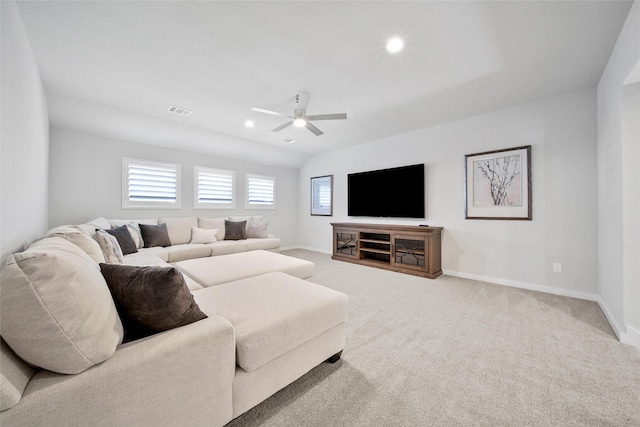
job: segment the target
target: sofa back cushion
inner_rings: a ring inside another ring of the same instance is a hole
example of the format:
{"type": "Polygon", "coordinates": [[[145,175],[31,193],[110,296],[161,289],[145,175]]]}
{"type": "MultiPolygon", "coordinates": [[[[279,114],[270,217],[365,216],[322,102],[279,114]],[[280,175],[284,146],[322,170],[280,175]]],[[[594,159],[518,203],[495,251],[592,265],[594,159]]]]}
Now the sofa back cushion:
{"type": "Polygon", "coordinates": [[[228,220],[228,217],[222,217],[220,218],[198,218],[198,227],[204,229],[217,229],[218,231],[216,235],[217,240],[225,240],[225,221],[228,220]]]}
{"type": "Polygon", "coordinates": [[[29,364],[64,374],[75,374],[107,359],[114,353],[124,336],[122,325],[109,290],[97,264],[83,251],[73,244],[59,237],[49,237],[34,243],[24,252],[11,255],[0,275],[0,334],[17,355],[29,364]]]}
{"type": "Polygon", "coordinates": [[[76,245],[91,257],[97,264],[105,262],[103,252],[99,244],[88,234],[78,226],[60,226],[48,231],[47,237],[60,237],[65,239],[76,245]]]}
{"type": "Polygon", "coordinates": [[[192,217],[174,218],[160,218],[158,222],[161,224],[166,224],[169,237],[172,245],[183,244],[190,243],[192,227],[198,227],[198,221],[197,217],[193,216],[192,217]]]}

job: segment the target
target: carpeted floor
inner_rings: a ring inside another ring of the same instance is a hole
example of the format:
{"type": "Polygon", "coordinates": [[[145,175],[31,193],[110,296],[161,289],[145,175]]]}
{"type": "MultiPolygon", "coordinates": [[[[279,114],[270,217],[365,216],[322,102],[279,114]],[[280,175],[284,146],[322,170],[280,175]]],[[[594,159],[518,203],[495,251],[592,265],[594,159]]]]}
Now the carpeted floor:
{"type": "Polygon", "coordinates": [[[347,344],[341,361],[333,365],[325,363],[232,422],[228,426],[602,426],[640,426],[640,353],[633,347],[618,343],[597,303],[445,276],[432,280],[331,260],[329,255],[295,249],[284,254],[309,259],[316,264],[316,275],[310,280],[350,295],[350,318],[347,331],[347,344]]]}

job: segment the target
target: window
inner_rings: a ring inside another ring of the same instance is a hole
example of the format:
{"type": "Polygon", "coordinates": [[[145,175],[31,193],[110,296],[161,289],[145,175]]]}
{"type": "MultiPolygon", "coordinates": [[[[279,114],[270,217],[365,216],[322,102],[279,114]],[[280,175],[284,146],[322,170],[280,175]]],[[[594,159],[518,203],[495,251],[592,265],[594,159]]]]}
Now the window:
{"type": "Polygon", "coordinates": [[[246,203],[245,208],[250,209],[275,209],[275,177],[246,174],[246,203]]]}
{"type": "Polygon", "coordinates": [[[194,173],[194,187],[195,191],[194,200],[194,208],[199,209],[235,209],[235,188],[234,184],[235,178],[235,172],[233,171],[212,169],[196,166],[194,173]]]}
{"type": "Polygon", "coordinates": [[[180,164],[161,163],[123,158],[123,198],[122,205],[123,209],[151,208],[176,209],[181,208],[180,185],[180,164]]]}

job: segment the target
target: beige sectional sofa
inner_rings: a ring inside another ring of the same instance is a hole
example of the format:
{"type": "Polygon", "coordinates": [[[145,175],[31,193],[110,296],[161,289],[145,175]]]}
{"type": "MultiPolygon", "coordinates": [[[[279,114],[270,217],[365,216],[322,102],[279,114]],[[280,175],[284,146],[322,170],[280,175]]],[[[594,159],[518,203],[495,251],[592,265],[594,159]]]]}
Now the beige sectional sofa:
{"type": "MultiPolygon", "coordinates": [[[[194,219],[159,219],[167,226],[173,250],[147,248],[123,257],[123,264],[134,266],[174,267],[185,280],[184,289],[206,318],[124,343],[126,324],[101,272],[105,254],[91,234],[96,228],[106,228],[106,223],[57,228],[22,252],[9,256],[0,274],[0,426],[74,425],[145,426],[221,426],[248,410],[324,361],[337,361],[345,344],[345,330],[348,313],[348,296],[301,279],[313,275],[313,263],[270,252],[278,248],[246,243],[234,246],[230,240],[201,244],[181,243],[194,219]]],[[[112,220],[108,226],[122,226],[120,221],[112,220]]],[[[275,246],[278,238],[268,237],[275,246]]]]}

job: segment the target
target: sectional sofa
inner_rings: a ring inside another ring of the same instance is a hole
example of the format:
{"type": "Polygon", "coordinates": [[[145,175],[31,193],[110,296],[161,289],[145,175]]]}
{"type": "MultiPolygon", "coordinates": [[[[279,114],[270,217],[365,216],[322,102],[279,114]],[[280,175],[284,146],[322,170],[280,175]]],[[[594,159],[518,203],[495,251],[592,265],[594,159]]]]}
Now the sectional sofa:
{"type": "Polygon", "coordinates": [[[211,238],[211,233],[193,230],[221,230],[226,219],[228,232],[252,232],[246,227],[265,222],[260,218],[195,219],[191,217],[140,221],[105,220],[100,218],[85,224],[55,228],[24,250],[6,258],[0,276],[0,426],[76,425],[143,426],[223,426],[324,361],[337,362],[345,343],[345,330],[348,313],[348,296],[302,279],[313,274],[313,263],[276,254],[280,241],[273,236],[231,240],[220,232],[215,242],[191,243],[211,238]],[[146,247],[142,233],[138,234],[137,228],[166,229],[171,245],[146,247]],[[125,225],[137,250],[125,255],[116,237],[125,225]],[[143,324],[147,331],[133,327],[137,314],[151,323],[143,324]],[[112,246],[98,243],[105,233],[109,235],[112,246]]]}

